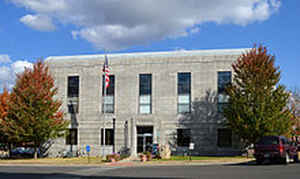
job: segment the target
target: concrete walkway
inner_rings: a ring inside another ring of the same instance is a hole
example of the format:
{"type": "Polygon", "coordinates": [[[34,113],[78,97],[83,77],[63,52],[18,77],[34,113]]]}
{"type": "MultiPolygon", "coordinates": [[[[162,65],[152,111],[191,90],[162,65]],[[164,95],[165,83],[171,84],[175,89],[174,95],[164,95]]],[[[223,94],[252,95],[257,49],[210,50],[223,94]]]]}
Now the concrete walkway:
{"type": "Polygon", "coordinates": [[[225,158],[227,159],[205,160],[168,160],[170,161],[162,160],[157,160],[142,162],[137,158],[134,159],[130,158],[129,159],[125,159],[120,161],[114,162],[104,162],[100,164],[57,164],[53,163],[49,164],[33,163],[27,163],[21,164],[23,163],[14,163],[12,160],[12,163],[1,163],[0,161],[0,166],[49,166],[66,167],[70,166],[71,167],[137,167],[156,166],[180,166],[185,165],[189,166],[196,165],[219,165],[232,164],[245,163],[250,162],[255,160],[252,158],[231,159],[225,158]]]}
{"type": "Polygon", "coordinates": [[[232,164],[245,163],[250,162],[255,160],[251,158],[248,159],[246,158],[244,159],[229,159],[209,160],[182,160],[174,161],[176,160],[171,161],[159,160],[142,162],[138,160],[123,160],[115,162],[106,163],[103,165],[114,167],[112,166],[121,167],[137,167],[142,166],[140,167],[147,166],[169,166],[196,165],[219,165],[232,164]]]}

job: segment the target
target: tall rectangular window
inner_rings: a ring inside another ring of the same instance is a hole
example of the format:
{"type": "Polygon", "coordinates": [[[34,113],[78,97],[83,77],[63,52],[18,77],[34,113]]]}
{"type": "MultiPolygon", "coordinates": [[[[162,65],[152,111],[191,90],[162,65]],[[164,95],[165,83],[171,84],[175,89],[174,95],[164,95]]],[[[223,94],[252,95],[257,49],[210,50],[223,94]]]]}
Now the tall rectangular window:
{"type": "Polygon", "coordinates": [[[228,104],[228,99],[229,99],[228,95],[227,95],[225,90],[227,86],[231,83],[231,71],[221,71],[223,72],[218,72],[218,110],[219,112],[223,112],[224,106],[228,104]]]}
{"type": "Polygon", "coordinates": [[[78,144],[77,140],[78,142],[78,135],[77,128],[71,128],[73,129],[69,129],[68,134],[66,137],[66,145],[76,145],[78,144]]]}
{"type": "Polygon", "coordinates": [[[73,97],[79,97],[79,76],[69,76],[68,79],[68,90],[67,94],[68,98],[73,97]]]}
{"type": "Polygon", "coordinates": [[[177,89],[178,95],[178,113],[189,113],[191,110],[191,73],[178,73],[178,91],[177,89]]]}
{"type": "Polygon", "coordinates": [[[191,130],[189,129],[177,129],[177,145],[183,147],[188,147],[190,142],[191,142],[191,130]]]}
{"type": "Polygon", "coordinates": [[[152,75],[150,74],[140,74],[139,77],[139,113],[144,114],[151,114],[152,112],[152,75]]]}
{"type": "Polygon", "coordinates": [[[102,127],[101,132],[101,145],[114,145],[114,129],[105,129],[105,144],[104,141],[104,137],[103,139],[104,135],[104,130],[102,127]]]}
{"type": "Polygon", "coordinates": [[[229,129],[224,128],[222,129],[218,129],[217,143],[218,147],[232,147],[232,131],[229,129]]]}
{"type": "Polygon", "coordinates": [[[79,76],[68,76],[67,92],[68,102],[68,112],[71,113],[78,113],[79,105],[79,76]]]}
{"type": "Polygon", "coordinates": [[[103,101],[102,108],[102,112],[109,113],[114,113],[114,102],[115,86],[115,79],[114,75],[109,75],[109,78],[110,80],[108,88],[106,88],[106,94],[104,97],[105,89],[105,78],[103,74],[102,89],[102,95],[104,100],[103,101]]]}

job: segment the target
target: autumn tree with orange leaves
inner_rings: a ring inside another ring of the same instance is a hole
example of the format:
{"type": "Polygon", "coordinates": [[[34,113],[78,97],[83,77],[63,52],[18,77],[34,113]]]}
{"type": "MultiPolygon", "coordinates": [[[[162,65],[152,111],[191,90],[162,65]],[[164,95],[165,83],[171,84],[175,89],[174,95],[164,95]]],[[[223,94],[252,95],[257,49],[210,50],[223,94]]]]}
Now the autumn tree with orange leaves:
{"type": "Polygon", "coordinates": [[[232,129],[234,133],[240,137],[246,146],[255,142],[263,136],[270,135],[284,135],[289,136],[292,131],[293,121],[291,112],[287,106],[289,98],[289,94],[283,85],[279,85],[280,75],[279,67],[275,67],[275,56],[268,54],[267,47],[259,46],[260,47],[255,47],[246,53],[240,56],[236,62],[232,65],[234,73],[233,83],[228,86],[226,90],[229,96],[229,104],[224,110],[224,114],[227,119],[227,126],[232,129]]]}
{"type": "Polygon", "coordinates": [[[293,115],[294,123],[293,130],[294,128],[293,135],[298,136],[300,136],[300,89],[296,87],[292,90],[290,90],[290,95],[289,106],[291,110],[293,115]]]}
{"type": "Polygon", "coordinates": [[[5,122],[9,107],[8,105],[9,101],[9,97],[10,95],[7,89],[5,87],[3,91],[0,95],[0,134],[1,132],[0,139],[0,143],[7,144],[8,142],[8,136],[4,133],[5,129],[5,122]]]}
{"type": "Polygon", "coordinates": [[[50,140],[62,136],[67,128],[68,122],[63,119],[63,113],[60,109],[62,103],[54,97],[57,93],[57,89],[54,85],[54,81],[50,74],[47,66],[43,62],[39,61],[34,65],[33,69],[26,68],[22,74],[17,75],[16,84],[10,95],[9,107],[6,118],[4,131],[7,135],[9,141],[13,141],[15,143],[32,144],[35,150],[34,158],[37,158],[37,149],[50,140]]]}

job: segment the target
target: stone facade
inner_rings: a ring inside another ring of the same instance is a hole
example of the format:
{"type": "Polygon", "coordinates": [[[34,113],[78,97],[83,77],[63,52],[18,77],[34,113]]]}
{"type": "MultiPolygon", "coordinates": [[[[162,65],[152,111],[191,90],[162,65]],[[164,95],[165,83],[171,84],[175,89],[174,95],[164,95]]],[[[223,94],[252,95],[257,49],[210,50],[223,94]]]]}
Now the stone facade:
{"type": "MultiPolygon", "coordinates": [[[[100,140],[101,136],[101,128],[113,128],[113,118],[115,118],[115,132],[114,136],[115,152],[117,152],[128,147],[133,155],[137,155],[137,126],[152,126],[153,130],[152,137],[153,143],[159,143],[160,145],[169,144],[173,154],[181,154],[187,151],[187,147],[180,147],[176,146],[176,132],[177,128],[187,128],[191,129],[191,142],[195,143],[194,154],[224,154],[238,151],[239,146],[234,135],[232,138],[233,142],[231,147],[218,147],[217,143],[218,133],[217,135],[218,128],[223,128],[221,121],[224,119],[218,117],[216,110],[214,97],[208,101],[210,95],[216,94],[218,82],[217,75],[219,71],[232,71],[231,65],[246,49],[229,49],[227,50],[203,50],[122,54],[111,54],[107,55],[111,72],[115,77],[115,87],[114,114],[102,114],[102,78],[103,74],[102,69],[104,61],[104,55],[75,56],[48,57],[46,61],[55,80],[55,83],[58,88],[58,93],[57,98],[63,101],[62,109],[65,113],[65,119],[71,121],[70,128],[77,128],[78,132],[78,144],[72,147],[73,151],[83,151],[86,145],[91,145],[91,155],[100,155],[112,153],[112,146],[106,146],[102,147],[100,140]],[[190,72],[191,76],[191,104],[197,104],[204,105],[211,102],[207,107],[211,106],[211,109],[195,111],[194,110],[189,114],[178,114],[177,109],[178,105],[177,82],[177,75],[181,72],[190,72]],[[139,74],[152,74],[152,93],[151,98],[152,110],[152,114],[139,114],[139,74]],[[78,75],[80,79],[79,86],[79,111],[76,115],[68,113],[67,83],[68,76],[78,75]]],[[[65,145],[65,139],[62,138],[55,141],[51,149],[51,154],[55,155],[60,151],[69,150],[71,146],[65,145]]]]}

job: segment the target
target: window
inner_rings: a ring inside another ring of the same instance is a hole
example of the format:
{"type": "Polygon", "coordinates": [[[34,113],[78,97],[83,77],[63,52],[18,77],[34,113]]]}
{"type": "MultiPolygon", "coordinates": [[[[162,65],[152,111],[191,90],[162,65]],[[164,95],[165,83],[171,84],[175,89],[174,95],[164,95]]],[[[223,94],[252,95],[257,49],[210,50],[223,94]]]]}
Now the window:
{"type": "Polygon", "coordinates": [[[226,128],[222,129],[218,129],[217,143],[218,147],[232,147],[232,131],[229,129],[225,129],[226,128]]]}
{"type": "Polygon", "coordinates": [[[74,113],[78,113],[79,109],[79,76],[69,76],[68,79],[67,98],[68,96],[68,112],[74,114],[74,113]]]}
{"type": "Polygon", "coordinates": [[[281,137],[280,139],[282,143],[282,144],[286,145],[284,144],[289,144],[288,138],[287,140],[285,137],[281,137]]]}
{"type": "Polygon", "coordinates": [[[77,129],[75,128],[71,129],[69,129],[68,134],[66,137],[66,145],[77,145],[77,138],[78,140],[77,134],[78,136],[77,131],[77,129]]]}
{"type": "Polygon", "coordinates": [[[105,144],[103,143],[104,139],[103,138],[104,134],[102,133],[104,133],[104,129],[101,129],[101,145],[114,145],[114,129],[105,129],[105,144]]]}
{"type": "Polygon", "coordinates": [[[68,79],[68,90],[67,94],[68,98],[79,97],[79,76],[69,76],[68,79]]]}
{"type": "Polygon", "coordinates": [[[150,74],[140,74],[139,77],[139,113],[144,114],[151,114],[152,112],[151,96],[152,94],[152,75],[150,74]]]}
{"type": "Polygon", "coordinates": [[[73,98],[75,99],[69,99],[68,104],[68,112],[72,114],[76,113],[80,112],[79,111],[78,107],[79,109],[78,101],[79,103],[78,98],[73,98]]]}
{"type": "Polygon", "coordinates": [[[187,113],[191,111],[191,73],[178,73],[178,109],[178,113],[187,113]]]}
{"type": "Polygon", "coordinates": [[[229,71],[225,71],[221,72],[218,72],[218,111],[221,112],[222,112],[224,108],[228,103],[229,98],[225,90],[228,84],[229,85],[231,82],[231,72],[229,71]]]}
{"type": "Polygon", "coordinates": [[[181,147],[188,147],[191,140],[191,130],[189,129],[177,129],[177,145],[181,147]]]}
{"type": "Polygon", "coordinates": [[[104,101],[103,99],[102,110],[103,114],[105,110],[105,113],[114,113],[114,96],[115,84],[115,80],[114,75],[109,75],[109,78],[110,80],[108,88],[106,88],[106,94],[104,97],[105,90],[105,86],[104,88],[105,83],[104,81],[105,79],[103,74],[102,89],[102,94],[104,101]]]}
{"type": "Polygon", "coordinates": [[[257,143],[257,144],[262,145],[278,145],[279,143],[279,138],[275,136],[265,136],[261,138],[257,143]]]}

